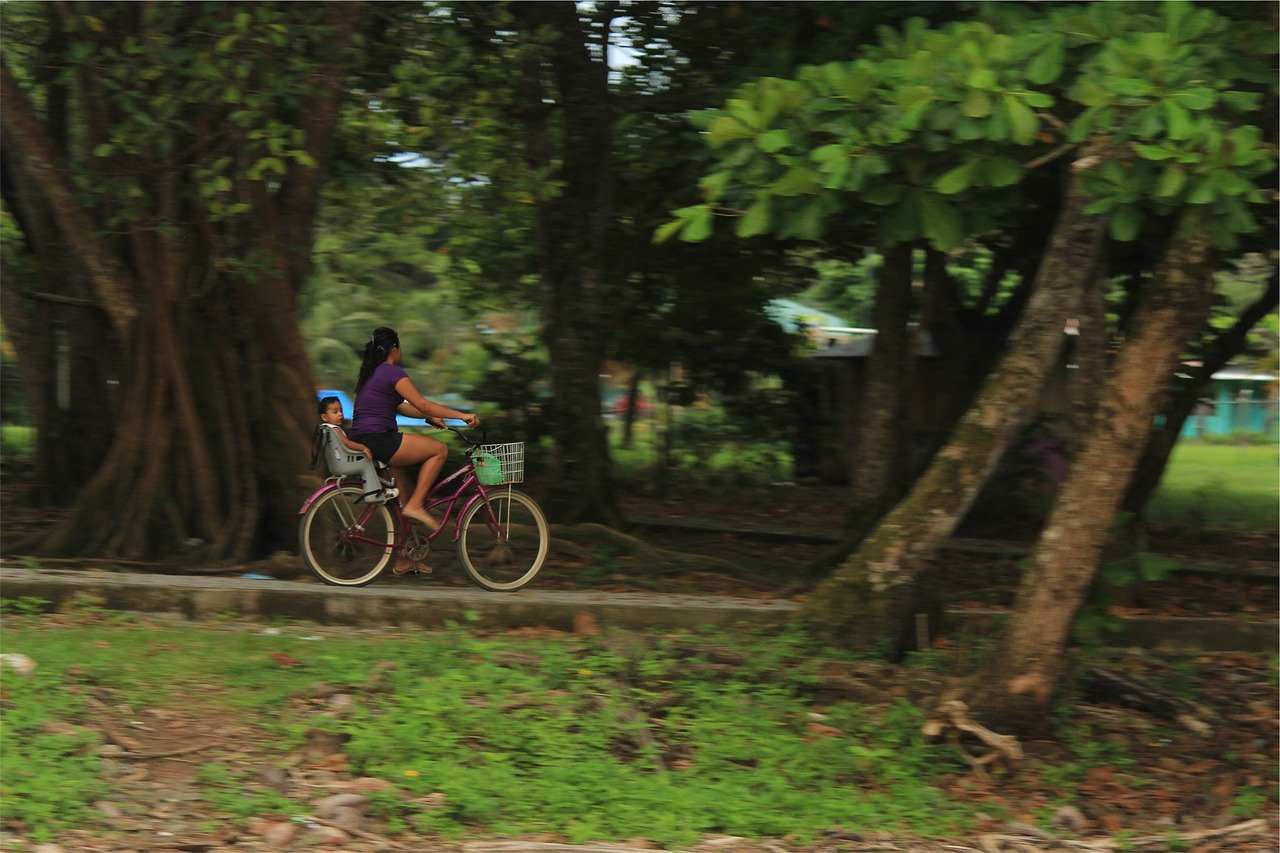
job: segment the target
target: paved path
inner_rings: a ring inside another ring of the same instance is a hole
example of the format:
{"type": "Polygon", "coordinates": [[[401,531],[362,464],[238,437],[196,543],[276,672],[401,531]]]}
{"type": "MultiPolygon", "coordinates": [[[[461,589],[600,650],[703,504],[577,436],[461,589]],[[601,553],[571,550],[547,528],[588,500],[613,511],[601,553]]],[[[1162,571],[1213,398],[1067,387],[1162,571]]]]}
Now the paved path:
{"type": "Polygon", "coordinates": [[[476,589],[431,587],[428,582],[379,581],[364,588],[344,588],[282,580],[262,580],[233,576],[202,577],[107,572],[81,569],[29,569],[0,564],[0,596],[6,599],[37,598],[62,606],[79,597],[112,610],[178,614],[193,619],[229,614],[266,618],[286,617],[326,624],[438,628],[449,622],[470,622],[493,629],[535,625],[571,631],[584,618],[615,627],[676,629],[749,623],[756,625],[783,624],[795,614],[795,603],[711,596],[538,590],[535,584],[519,592],[497,593],[476,589]]]}

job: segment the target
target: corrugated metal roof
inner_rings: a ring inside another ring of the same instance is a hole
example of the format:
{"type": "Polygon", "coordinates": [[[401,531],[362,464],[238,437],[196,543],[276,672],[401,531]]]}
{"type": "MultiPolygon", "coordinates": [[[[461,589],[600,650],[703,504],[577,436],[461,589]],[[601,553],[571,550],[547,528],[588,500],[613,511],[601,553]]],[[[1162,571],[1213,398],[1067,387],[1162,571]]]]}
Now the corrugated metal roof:
{"type": "Polygon", "coordinates": [[[805,331],[818,327],[848,326],[844,319],[815,308],[787,299],[773,299],[766,305],[765,310],[770,317],[791,332],[805,331]]]}

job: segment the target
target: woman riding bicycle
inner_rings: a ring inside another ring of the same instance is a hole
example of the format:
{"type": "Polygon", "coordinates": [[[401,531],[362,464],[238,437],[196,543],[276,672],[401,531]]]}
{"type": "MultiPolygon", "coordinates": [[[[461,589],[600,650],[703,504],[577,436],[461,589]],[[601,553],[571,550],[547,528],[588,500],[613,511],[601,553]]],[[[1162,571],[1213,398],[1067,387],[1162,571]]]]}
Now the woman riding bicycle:
{"type": "Polygon", "coordinates": [[[401,496],[410,495],[402,508],[402,513],[434,530],[439,524],[425,510],[425,497],[437,478],[448,455],[448,448],[442,441],[424,435],[400,433],[396,424],[397,413],[412,417],[421,417],[441,427],[444,418],[459,419],[474,427],[479,423],[476,415],[459,411],[426,399],[416,388],[400,365],[402,353],[397,333],[392,328],[378,327],[366,345],[356,387],[350,438],[369,447],[375,459],[389,465],[401,496]],[[404,467],[420,463],[421,467],[416,484],[411,487],[404,467]]]}

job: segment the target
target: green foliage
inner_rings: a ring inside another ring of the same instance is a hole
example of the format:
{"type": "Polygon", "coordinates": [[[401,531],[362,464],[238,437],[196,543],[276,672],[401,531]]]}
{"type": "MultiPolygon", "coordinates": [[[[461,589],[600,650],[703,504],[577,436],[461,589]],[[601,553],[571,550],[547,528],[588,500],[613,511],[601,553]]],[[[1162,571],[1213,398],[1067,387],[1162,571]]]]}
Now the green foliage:
{"type": "Polygon", "coordinates": [[[0,613],[9,613],[21,616],[28,616],[40,614],[49,610],[51,603],[45,599],[32,596],[25,596],[17,599],[0,599],[0,613]]]}
{"type": "Polygon", "coordinates": [[[920,740],[918,711],[905,707],[870,712],[851,706],[828,710],[825,722],[850,736],[816,741],[806,736],[806,709],[800,692],[815,671],[784,645],[763,644],[760,651],[773,650],[718,684],[707,683],[658,644],[636,639],[566,648],[562,643],[524,643],[519,664],[512,665],[466,638],[457,638],[466,667],[438,654],[397,672],[395,690],[375,704],[364,706],[338,727],[349,736],[348,751],[366,773],[401,780],[412,793],[444,792],[448,808],[409,820],[420,829],[456,836],[473,830],[502,834],[561,830],[573,841],[643,835],[666,845],[691,843],[708,832],[754,835],[805,834],[840,815],[843,824],[928,820],[933,826],[951,819],[940,796],[918,782],[936,772],[943,754],[920,740]],[[883,794],[858,791],[860,784],[874,779],[883,794]],[[788,668],[777,669],[780,651],[788,668]]]}
{"type": "MultiPolygon", "coordinates": [[[[265,765],[289,760],[312,728],[349,737],[344,747],[353,771],[394,783],[374,799],[375,832],[440,834],[456,838],[553,833],[578,843],[644,837],[668,848],[690,846],[709,834],[783,838],[802,845],[837,824],[853,832],[908,831],[917,836],[952,836],[967,831],[975,809],[1000,816],[1008,802],[945,796],[970,771],[951,747],[922,737],[923,712],[901,701],[873,705],[833,699],[822,687],[831,670],[852,662],[810,640],[796,626],[775,631],[608,632],[599,636],[477,633],[472,627],[433,632],[373,632],[300,625],[111,624],[87,613],[72,617],[13,616],[6,619],[6,647],[32,650],[39,666],[31,679],[5,673],[0,769],[6,782],[2,813],[32,839],[50,839],[63,828],[99,826],[87,804],[107,794],[90,711],[82,698],[88,688],[136,708],[194,709],[240,725],[263,726],[272,738],[248,737],[235,753],[207,762],[196,774],[201,796],[231,823],[266,814],[305,814],[311,806],[262,787],[253,777],[265,765]],[[361,698],[343,711],[298,700],[314,696],[317,682],[361,698]],[[425,812],[415,798],[443,793],[443,808],[425,812]],[[301,663],[281,668],[270,657],[280,652],[301,663]]],[[[1054,760],[1034,763],[1034,783],[1071,797],[1098,767],[1135,788],[1145,781],[1129,748],[1074,718],[1065,704],[1054,715],[1054,760]]],[[[1272,802],[1262,789],[1240,788],[1230,806],[1239,815],[1272,802]]],[[[1194,666],[1180,666],[1169,677],[1185,688],[1197,678],[1194,666]]],[[[1259,667],[1273,681],[1276,668],[1259,667]]]]}
{"type": "Polygon", "coordinates": [[[34,675],[23,677],[6,668],[2,677],[5,700],[0,737],[0,776],[4,781],[4,796],[0,800],[0,816],[6,824],[13,823],[26,827],[33,840],[50,840],[57,831],[81,825],[90,813],[90,804],[107,790],[95,751],[100,742],[97,732],[60,722],[84,718],[83,701],[65,692],[61,677],[38,664],[34,675]]]}
{"type": "Polygon", "coordinates": [[[201,766],[196,773],[195,781],[206,801],[226,815],[242,820],[267,814],[292,812],[298,810],[298,804],[274,790],[261,784],[256,773],[248,770],[237,771],[219,763],[209,763],[201,766]]]}
{"type": "MultiPolygon", "coordinates": [[[[139,707],[224,702],[229,719],[249,708],[275,732],[275,749],[300,747],[302,731],[316,727],[351,736],[344,749],[358,772],[395,782],[396,788],[377,803],[387,826],[450,835],[556,832],[578,841],[646,836],[671,847],[714,833],[812,838],[825,827],[906,828],[920,834],[953,833],[965,825],[968,808],[950,805],[930,781],[962,768],[946,748],[921,739],[921,713],[908,705],[866,707],[850,703],[814,704],[810,692],[828,655],[798,634],[616,634],[599,638],[486,638],[455,630],[431,634],[354,636],[305,626],[260,632],[228,627],[108,625],[89,617],[71,625],[13,616],[6,627],[9,648],[39,648],[39,675],[29,682],[7,677],[4,737],[5,809],[43,837],[86,820],[85,804],[104,793],[101,771],[82,738],[42,734],[44,724],[84,713],[67,686],[86,681],[139,707]],[[319,680],[363,695],[350,712],[313,714],[288,698],[307,694],[319,680]],[[721,645],[742,656],[744,663],[708,677],[691,664],[721,645]],[[407,806],[408,798],[443,792],[447,807],[431,813],[407,806]],[[301,660],[301,667],[278,667],[269,656],[277,651],[301,660]],[[810,723],[830,727],[815,737],[810,723]],[[211,635],[220,654],[207,655],[211,635]]],[[[233,818],[306,809],[254,783],[244,766],[216,760],[201,767],[197,782],[207,802],[233,818]]]]}
{"type": "Polygon", "coordinates": [[[1055,736],[1067,750],[1071,758],[1041,770],[1046,782],[1068,792],[1074,792],[1078,786],[1085,782],[1089,771],[1099,767],[1122,774],[1135,768],[1136,762],[1125,745],[1097,737],[1090,724],[1075,722],[1060,712],[1055,720],[1055,736]]]}
{"type": "Polygon", "coordinates": [[[1162,4],[1099,4],[1051,9],[1045,17],[1011,3],[983,11],[983,18],[932,29],[917,18],[897,31],[882,27],[880,45],[865,50],[858,60],[801,68],[792,79],[764,78],[744,86],[721,108],[692,117],[720,161],[699,185],[705,201],[676,210],[654,239],[704,240],[717,210],[736,215],[738,237],[769,233],[781,238],[818,239],[836,222],[869,225],[881,246],[924,239],[945,251],[998,227],[1026,203],[1015,190],[1025,179],[1023,163],[1062,141],[1059,128],[1067,129],[1070,143],[1105,137],[1113,151],[1084,187],[1094,199],[1090,212],[1109,213],[1112,237],[1132,241],[1154,223],[1181,214],[1186,229],[1209,228],[1219,248],[1234,248],[1238,235],[1258,228],[1254,206],[1265,202],[1261,184],[1276,162],[1258,127],[1261,92],[1274,90],[1274,37],[1260,24],[1230,20],[1205,7],[1174,1],[1162,4]]]}

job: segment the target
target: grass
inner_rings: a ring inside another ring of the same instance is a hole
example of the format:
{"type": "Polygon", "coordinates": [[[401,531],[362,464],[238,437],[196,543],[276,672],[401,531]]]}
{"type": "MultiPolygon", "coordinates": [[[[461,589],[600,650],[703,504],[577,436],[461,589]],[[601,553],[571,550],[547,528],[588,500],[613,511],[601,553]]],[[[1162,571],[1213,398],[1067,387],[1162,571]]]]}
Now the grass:
{"type": "Polygon", "coordinates": [[[1153,522],[1194,527],[1221,526],[1260,530],[1275,530],[1280,522],[1280,445],[1229,445],[1180,442],[1175,448],[1162,482],[1149,507],[1148,516],[1153,522]]]}
{"type": "Polygon", "coordinates": [[[554,832],[572,843],[645,837],[667,847],[689,844],[708,834],[811,839],[830,826],[954,836],[970,826],[972,805],[947,802],[937,783],[964,768],[955,752],[920,737],[921,713],[913,707],[816,702],[810,687],[833,654],[811,647],[797,635],[732,634],[473,636],[460,629],[434,633],[371,633],[288,626],[270,632],[234,625],[161,624],[89,610],[76,616],[32,615],[29,602],[5,619],[5,651],[28,653],[39,665],[30,678],[5,672],[0,777],[4,779],[3,819],[37,841],[93,820],[89,805],[111,786],[96,758],[104,703],[136,715],[156,706],[221,722],[251,719],[264,730],[259,755],[239,769],[213,753],[195,775],[208,807],[234,821],[262,813],[307,814],[308,802],[284,803],[249,771],[299,752],[311,728],[340,735],[353,773],[394,782],[394,791],[377,799],[383,831],[453,838],[554,832]],[[319,681],[359,698],[341,714],[306,701],[319,681]],[[414,798],[443,793],[446,807],[431,812],[411,808],[414,798]],[[710,649],[744,657],[741,665],[713,664],[710,649]],[[271,656],[287,655],[298,665],[284,666],[271,656]]]}
{"type": "Polygon", "coordinates": [[[5,461],[30,460],[34,453],[35,437],[35,427],[5,424],[0,426],[0,459],[5,461]]]}

